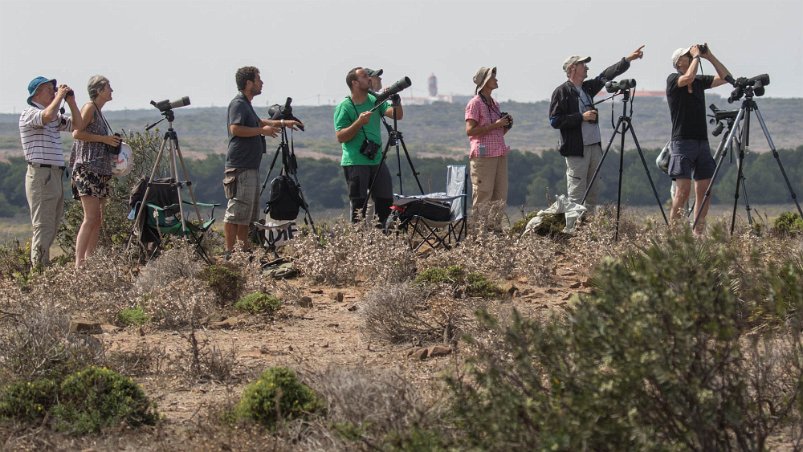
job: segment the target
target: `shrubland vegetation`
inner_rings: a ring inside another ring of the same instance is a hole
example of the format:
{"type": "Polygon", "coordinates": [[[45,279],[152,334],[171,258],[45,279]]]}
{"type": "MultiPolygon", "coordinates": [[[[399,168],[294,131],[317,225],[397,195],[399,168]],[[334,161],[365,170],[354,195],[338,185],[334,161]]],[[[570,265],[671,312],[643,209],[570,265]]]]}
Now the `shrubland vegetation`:
{"type": "MultiPolygon", "coordinates": [[[[129,228],[128,222],[108,217],[99,252],[79,270],[66,258],[41,271],[31,270],[24,243],[0,245],[0,434],[7,449],[67,449],[388,450],[762,450],[774,447],[800,450],[803,445],[803,251],[799,215],[786,213],[772,223],[739,228],[732,237],[715,221],[704,239],[695,239],[688,228],[668,229],[654,219],[622,218],[618,242],[612,241],[613,211],[602,209],[572,235],[523,235],[506,227],[499,231],[502,205],[471,217],[468,237],[453,249],[412,253],[402,236],[344,222],[320,223],[318,236],[306,232],[281,251],[301,273],[295,282],[268,277],[261,264],[273,256],[235,252],[228,261],[207,266],[184,241],[168,241],[159,257],[144,264],[120,245],[129,228]],[[349,333],[404,359],[406,366],[374,365],[365,360],[311,362],[268,348],[264,357],[244,359],[245,346],[231,337],[264,330],[275,340],[298,319],[316,315],[315,307],[300,302],[312,290],[325,291],[358,321],[349,333]],[[170,407],[159,402],[169,387],[199,397],[217,393],[214,405],[200,405],[189,422],[170,421],[170,407]],[[450,357],[421,363],[416,350],[438,346],[450,357]],[[103,333],[81,331],[74,320],[87,318],[100,323],[103,333]],[[356,295],[343,304],[344,290],[356,295]],[[563,284],[570,273],[575,284],[563,284]]],[[[205,242],[212,256],[222,255],[220,238],[213,235],[205,242]]],[[[125,193],[130,180],[116,180],[115,193],[125,193]]],[[[137,134],[142,147],[152,145],[155,138],[137,134]]]]}

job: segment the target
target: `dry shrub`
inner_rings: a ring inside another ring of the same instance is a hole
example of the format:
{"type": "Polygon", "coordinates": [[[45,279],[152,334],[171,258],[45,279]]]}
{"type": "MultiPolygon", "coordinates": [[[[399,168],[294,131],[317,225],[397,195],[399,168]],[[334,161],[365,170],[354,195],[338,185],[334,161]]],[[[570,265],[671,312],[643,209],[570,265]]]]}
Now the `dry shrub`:
{"type": "Polygon", "coordinates": [[[75,370],[100,361],[103,357],[103,343],[92,337],[69,334],[69,317],[64,309],[48,303],[34,303],[29,301],[17,307],[19,312],[10,318],[0,335],[0,376],[10,379],[33,379],[42,377],[53,378],[65,375],[75,370]]]}
{"type": "Polygon", "coordinates": [[[173,247],[161,253],[159,257],[150,261],[140,270],[135,283],[137,293],[148,293],[154,289],[180,279],[193,278],[202,270],[203,264],[191,246],[181,239],[175,242],[173,247]]]}
{"type": "Polygon", "coordinates": [[[374,228],[355,225],[341,221],[322,231],[320,236],[310,235],[302,237],[293,244],[296,264],[303,274],[316,282],[335,285],[352,284],[362,281],[371,283],[375,281],[392,282],[400,282],[410,279],[415,271],[415,257],[405,242],[394,235],[386,235],[374,228]]]}
{"type": "Polygon", "coordinates": [[[86,315],[97,321],[113,322],[120,309],[133,305],[134,295],[132,289],[133,275],[117,249],[100,249],[87,260],[83,268],[76,270],[71,263],[64,266],[52,265],[39,274],[30,279],[27,291],[10,294],[10,304],[24,304],[28,300],[35,305],[51,305],[71,315],[86,315]]]}
{"type": "Polygon", "coordinates": [[[449,250],[439,250],[428,254],[424,259],[422,264],[422,268],[445,267],[458,263],[468,272],[494,276],[500,278],[508,278],[512,276],[516,267],[516,255],[513,251],[517,239],[503,233],[498,233],[477,229],[474,234],[470,233],[459,245],[449,250]]]}
{"type": "Polygon", "coordinates": [[[368,336],[392,343],[450,342],[457,336],[465,320],[465,313],[454,299],[443,297],[434,297],[431,291],[424,286],[407,283],[377,287],[366,294],[363,301],[364,307],[362,311],[363,320],[362,329],[368,336]]]}
{"type": "Polygon", "coordinates": [[[188,341],[189,349],[178,357],[180,361],[186,362],[184,368],[189,371],[183,374],[192,382],[199,381],[212,381],[227,384],[233,382],[233,370],[237,364],[236,355],[236,348],[233,343],[227,351],[211,341],[205,333],[198,334],[198,330],[193,327],[188,335],[181,335],[188,341]]]}
{"type": "Polygon", "coordinates": [[[427,400],[414,384],[398,371],[388,370],[371,370],[364,367],[346,368],[331,367],[308,375],[309,384],[328,402],[326,425],[319,421],[313,425],[313,429],[301,443],[301,448],[311,450],[415,450],[401,447],[411,442],[408,436],[421,427],[436,428],[441,422],[443,404],[431,399],[427,400]]]}
{"type": "Polygon", "coordinates": [[[180,328],[193,324],[198,324],[216,310],[215,297],[203,282],[192,278],[187,278],[167,282],[166,285],[153,288],[149,293],[142,296],[140,303],[149,314],[154,326],[165,329],[180,328]]]}
{"type": "Polygon", "coordinates": [[[510,251],[516,255],[515,268],[514,275],[526,278],[529,283],[533,285],[542,287],[554,285],[556,283],[555,274],[556,263],[558,253],[564,246],[548,237],[530,234],[518,238],[515,244],[515,248],[510,251]]]}
{"type": "Polygon", "coordinates": [[[144,340],[137,342],[136,347],[132,350],[126,350],[114,351],[107,353],[105,361],[106,366],[122,374],[130,376],[135,376],[158,375],[166,366],[166,347],[157,345],[151,346],[144,340]]]}

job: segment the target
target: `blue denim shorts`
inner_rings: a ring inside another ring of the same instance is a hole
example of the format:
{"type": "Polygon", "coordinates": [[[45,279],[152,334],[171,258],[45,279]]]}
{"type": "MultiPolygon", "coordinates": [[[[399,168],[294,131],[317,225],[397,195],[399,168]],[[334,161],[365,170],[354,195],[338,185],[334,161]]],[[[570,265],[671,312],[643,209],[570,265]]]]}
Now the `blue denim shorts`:
{"type": "Polygon", "coordinates": [[[688,179],[701,180],[710,179],[713,175],[716,165],[711,153],[710,147],[707,140],[672,140],[670,148],[669,176],[673,179],[688,179]]]}

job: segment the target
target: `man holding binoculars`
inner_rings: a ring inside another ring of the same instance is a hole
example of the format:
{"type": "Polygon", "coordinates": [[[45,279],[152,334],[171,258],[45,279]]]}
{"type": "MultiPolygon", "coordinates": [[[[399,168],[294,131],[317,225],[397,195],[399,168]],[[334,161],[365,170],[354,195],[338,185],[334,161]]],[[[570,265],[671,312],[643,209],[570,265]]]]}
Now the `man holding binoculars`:
{"type": "Polygon", "coordinates": [[[388,218],[393,200],[392,182],[389,170],[382,160],[380,114],[391,118],[402,119],[403,113],[398,94],[392,97],[395,107],[385,101],[374,110],[376,97],[369,93],[371,87],[371,79],[363,67],[356,67],[347,72],[346,83],[352,93],[337,105],[334,112],[334,125],[337,139],[342,145],[342,153],[341,164],[347,184],[352,222],[358,222],[361,208],[365,205],[370,187],[379,223],[383,225],[388,218]]]}
{"type": "Polygon", "coordinates": [[[24,155],[28,166],[25,181],[25,190],[30,209],[33,235],[31,245],[31,261],[34,266],[48,265],[49,261],[49,250],[55,239],[63,213],[64,199],[62,178],[64,174],[65,164],[60,133],[65,133],[81,127],[82,123],[80,112],[72,89],[66,85],[58,85],[56,80],[40,76],[32,79],[28,86],[29,97],[26,102],[31,106],[23,111],[19,120],[19,128],[24,155]],[[65,116],[58,110],[61,102],[66,101],[72,116],[65,116]]]}
{"type": "Polygon", "coordinates": [[[683,208],[689,198],[692,178],[695,182],[695,218],[699,218],[694,233],[698,235],[704,233],[708,202],[703,205],[704,195],[716,167],[708,141],[706,115],[705,90],[725,84],[730,73],[713,54],[706,44],[676,49],[672,56],[672,62],[675,72],[668,76],[666,92],[672,124],[672,135],[670,145],[669,175],[676,183],[677,190],[674,195],[670,217],[674,224],[682,217],[683,208]],[[717,75],[698,75],[701,58],[709,60],[716,70],[717,75]]]}

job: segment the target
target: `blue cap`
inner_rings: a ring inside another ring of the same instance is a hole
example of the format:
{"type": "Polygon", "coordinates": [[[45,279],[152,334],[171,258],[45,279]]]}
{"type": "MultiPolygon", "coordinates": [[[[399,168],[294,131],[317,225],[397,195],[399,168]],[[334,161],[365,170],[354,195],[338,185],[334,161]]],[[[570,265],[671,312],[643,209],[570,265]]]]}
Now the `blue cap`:
{"type": "Polygon", "coordinates": [[[27,103],[33,107],[32,98],[36,92],[39,86],[43,84],[49,82],[53,84],[55,90],[56,86],[56,79],[48,79],[42,76],[38,76],[31,81],[28,86],[29,97],[27,99],[27,103]]]}

